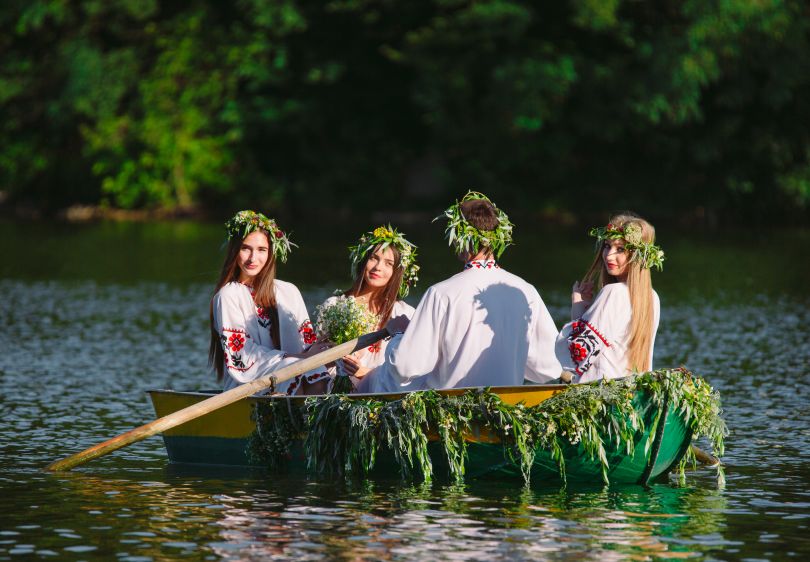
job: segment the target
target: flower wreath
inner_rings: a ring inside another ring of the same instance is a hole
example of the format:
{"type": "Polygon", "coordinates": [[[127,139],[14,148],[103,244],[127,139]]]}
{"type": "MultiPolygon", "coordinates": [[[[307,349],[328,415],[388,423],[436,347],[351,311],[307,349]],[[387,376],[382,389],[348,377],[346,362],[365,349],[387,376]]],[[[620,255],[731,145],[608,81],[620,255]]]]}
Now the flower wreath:
{"type": "Polygon", "coordinates": [[[473,254],[478,253],[481,247],[488,247],[495,255],[496,259],[500,257],[505,249],[512,244],[512,230],[514,225],[510,222],[505,212],[497,208],[488,197],[478,192],[470,191],[460,200],[451,206],[445,212],[434,219],[434,221],[444,217],[448,218],[448,222],[445,233],[448,240],[448,244],[455,247],[458,254],[465,252],[473,254]],[[479,230],[469,223],[461,211],[461,204],[471,200],[484,200],[492,204],[497,214],[498,226],[493,230],[487,231],[479,230]]]}
{"type": "Polygon", "coordinates": [[[247,237],[250,233],[260,229],[266,231],[271,245],[274,257],[282,262],[286,262],[292,246],[297,246],[291,242],[286,234],[279,228],[274,220],[269,218],[261,213],[257,213],[251,210],[244,210],[237,213],[229,220],[225,224],[227,235],[227,239],[230,240],[236,237],[243,239],[247,237]]]}
{"type": "Polygon", "coordinates": [[[624,239],[625,247],[633,252],[631,261],[638,260],[642,268],[646,269],[657,268],[660,272],[663,268],[664,253],[659,246],[652,243],[643,242],[641,226],[634,222],[628,222],[620,227],[610,223],[603,227],[598,227],[590,229],[589,234],[597,238],[597,246],[608,240],[624,239]]]}
{"type": "Polygon", "coordinates": [[[378,245],[383,250],[390,246],[394,246],[400,252],[400,265],[403,269],[402,281],[398,291],[400,298],[404,298],[408,295],[410,288],[419,280],[417,275],[419,267],[416,263],[416,246],[405,239],[403,235],[389,225],[387,227],[381,226],[370,232],[363,234],[356,245],[349,247],[351,264],[351,275],[355,274],[357,266],[361,263],[368,253],[378,245]]]}

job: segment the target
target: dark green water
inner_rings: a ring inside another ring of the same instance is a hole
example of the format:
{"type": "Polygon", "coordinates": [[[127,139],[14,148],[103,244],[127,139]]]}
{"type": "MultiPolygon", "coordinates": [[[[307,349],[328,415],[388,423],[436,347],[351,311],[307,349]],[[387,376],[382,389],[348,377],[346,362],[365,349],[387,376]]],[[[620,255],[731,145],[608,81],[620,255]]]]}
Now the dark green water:
{"type": "MultiPolygon", "coordinates": [[[[697,234],[661,227],[658,235],[668,254],[665,272],[653,278],[662,302],[662,319],[656,349],[656,366],[685,364],[720,389],[731,433],[727,441],[727,485],[719,490],[712,470],[688,472],[685,485],[675,480],[648,488],[617,486],[525,489],[516,482],[471,481],[462,486],[422,486],[387,480],[348,483],[257,472],[191,470],[168,465],[160,438],[152,438],[62,475],[42,472],[45,465],[154,418],[143,390],[158,387],[185,389],[213,386],[205,364],[208,298],[220,259],[221,226],[188,224],[102,224],[85,226],[0,223],[0,323],[3,343],[0,362],[0,560],[45,559],[71,560],[448,559],[507,560],[532,559],[634,559],[805,560],[810,554],[810,422],[807,384],[810,380],[810,231],[697,234]]],[[[590,260],[591,242],[581,232],[536,226],[517,229],[518,246],[509,250],[502,264],[536,285],[559,324],[565,319],[569,286],[590,260]]],[[[300,285],[311,308],[346,279],[346,246],[367,224],[342,230],[299,227],[293,235],[301,246],[278,276],[300,285]]],[[[458,269],[435,226],[404,228],[419,245],[423,268],[421,289],[458,269]]]]}

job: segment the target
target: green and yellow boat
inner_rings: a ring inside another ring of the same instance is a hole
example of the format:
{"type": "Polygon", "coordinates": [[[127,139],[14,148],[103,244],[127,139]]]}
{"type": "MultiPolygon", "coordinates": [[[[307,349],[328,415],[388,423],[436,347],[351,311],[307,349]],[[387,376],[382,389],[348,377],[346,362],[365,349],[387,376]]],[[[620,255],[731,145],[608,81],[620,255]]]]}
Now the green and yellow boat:
{"type": "MultiPolygon", "coordinates": [[[[668,391],[663,401],[646,387],[631,387],[633,408],[641,421],[630,442],[604,438],[604,458],[598,458],[581,442],[562,439],[562,460],[543,448],[536,448],[531,468],[530,481],[534,485],[559,483],[564,475],[569,482],[601,483],[606,475],[611,483],[645,484],[675,469],[690,449],[695,419],[685,401],[670,400],[668,391]]],[[[195,465],[254,466],[261,463],[249,452],[249,442],[256,429],[255,410],[269,404],[292,411],[303,406],[306,397],[251,396],[164,432],[163,437],[170,462],[195,465]]],[[[505,453],[501,440],[491,428],[473,424],[464,435],[467,445],[464,474],[468,477],[526,478],[525,470],[505,453]]],[[[527,408],[537,406],[557,395],[579,385],[534,385],[510,387],[492,387],[487,391],[496,394],[503,404],[513,406],[521,404],[527,408]]],[[[211,397],[215,391],[188,392],[167,390],[151,390],[149,394],[158,417],[163,417],[211,397]]],[[[447,472],[448,462],[435,428],[428,428],[428,452],[436,475],[447,472]]],[[[308,466],[302,434],[291,447],[285,463],[291,472],[307,472],[308,466]]],[[[379,453],[372,474],[397,474],[397,468],[383,450],[379,453]]],[[[352,394],[344,398],[350,400],[376,399],[382,402],[402,399],[403,393],[370,395],[352,394]]],[[[437,392],[443,396],[461,396],[472,389],[454,389],[437,392]]]]}

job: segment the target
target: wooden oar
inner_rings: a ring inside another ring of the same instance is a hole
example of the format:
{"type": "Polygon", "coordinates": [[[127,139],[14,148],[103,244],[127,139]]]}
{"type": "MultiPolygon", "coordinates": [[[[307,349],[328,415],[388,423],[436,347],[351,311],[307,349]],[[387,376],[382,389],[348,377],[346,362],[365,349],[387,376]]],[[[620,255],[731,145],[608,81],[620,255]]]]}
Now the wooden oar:
{"type": "Polygon", "coordinates": [[[209,398],[151,422],[66,458],[52,463],[45,468],[50,471],[60,471],[67,470],[130,444],[177,426],[235,402],[272,386],[288,380],[307,371],[334,361],[355,351],[368,347],[389,334],[385,329],[362,336],[301,360],[255,380],[209,398]]]}
{"type": "Polygon", "coordinates": [[[720,460],[709,453],[701,449],[694,445],[691,445],[692,451],[697,461],[701,463],[710,467],[715,467],[721,464],[720,460]]]}

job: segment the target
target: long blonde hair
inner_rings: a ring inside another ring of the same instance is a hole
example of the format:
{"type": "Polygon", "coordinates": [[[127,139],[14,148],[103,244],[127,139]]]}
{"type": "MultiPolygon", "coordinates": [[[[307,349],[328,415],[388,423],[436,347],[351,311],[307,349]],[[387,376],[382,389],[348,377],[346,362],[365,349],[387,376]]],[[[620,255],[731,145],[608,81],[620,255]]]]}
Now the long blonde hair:
{"type": "MultiPolygon", "coordinates": [[[[627,348],[628,360],[627,368],[633,372],[643,372],[651,369],[650,352],[653,336],[654,315],[653,294],[650,271],[642,267],[640,260],[632,259],[628,264],[626,282],[630,296],[631,310],[630,335],[627,348]]],[[[655,229],[649,222],[631,212],[622,212],[611,217],[609,223],[619,230],[629,223],[634,223],[641,228],[643,243],[655,243],[655,229]]],[[[603,243],[598,248],[593,262],[585,275],[584,280],[593,282],[598,291],[607,284],[619,282],[617,278],[609,274],[602,257],[603,243]]]]}

